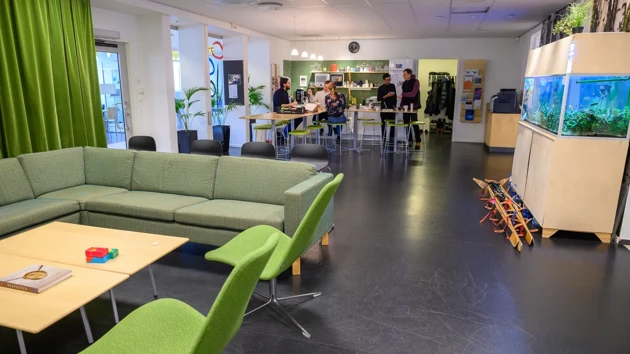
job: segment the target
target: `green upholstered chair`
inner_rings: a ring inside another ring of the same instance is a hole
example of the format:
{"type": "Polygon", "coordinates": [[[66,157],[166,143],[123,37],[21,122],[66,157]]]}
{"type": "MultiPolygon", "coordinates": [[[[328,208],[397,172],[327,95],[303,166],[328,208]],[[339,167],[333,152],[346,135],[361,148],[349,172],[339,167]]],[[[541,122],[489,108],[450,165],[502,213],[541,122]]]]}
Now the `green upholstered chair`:
{"type": "Polygon", "coordinates": [[[135,310],[96,342],[82,352],[86,354],[101,353],[153,353],[166,353],[170,354],[181,353],[200,354],[221,353],[239,329],[250,297],[260,276],[275,248],[280,237],[277,233],[271,233],[262,238],[241,257],[223,286],[207,317],[205,317],[187,304],[173,299],[163,299],[154,301],[135,310]]]}
{"type": "Polygon", "coordinates": [[[264,304],[247,313],[247,315],[269,305],[275,306],[283,315],[300,329],[305,337],[310,338],[310,334],[280,305],[279,301],[305,297],[319,297],[321,293],[311,293],[277,298],[276,277],[289,268],[314,242],[316,228],[327,206],[332,199],[343,178],[343,174],[338,174],[336,178],[325,186],[314,200],[301,222],[292,238],[270,226],[260,225],[246,230],[220,248],[206,253],[205,258],[211,261],[216,261],[232,265],[236,264],[268,235],[280,232],[280,237],[276,248],[260,277],[260,280],[269,281],[269,292],[268,296],[253,292],[267,300],[264,304]]]}

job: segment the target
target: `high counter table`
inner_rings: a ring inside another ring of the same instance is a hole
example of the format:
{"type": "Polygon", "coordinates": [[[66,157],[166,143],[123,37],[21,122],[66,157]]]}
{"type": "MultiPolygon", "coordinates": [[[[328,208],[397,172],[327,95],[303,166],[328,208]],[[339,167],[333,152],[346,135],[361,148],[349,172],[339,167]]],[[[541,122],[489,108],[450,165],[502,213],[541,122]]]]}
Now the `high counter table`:
{"type": "MultiPolygon", "coordinates": [[[[358,116],[360,112],[367,113],[395,113],[393,114],[404,113],[416,114],[420,111],[416,110],[405,111],[393,109],[387,110],[382,110],[371,109],[364,107],[356,108],[356,105],[347,109],[346,112],[354,113],[353,118],[353,132],[354,130],[353,139],[353,150],[357,152],[362,153],[358,147],[358,116]]],[[[397,115],[395,118],[397,122],[398,120],[397,115]]]]}
{"type": "Polygon", "coordinates": [[[276,121],[289,120],[291,123],[292,132],[295,128],[295,120],[301,118],[306,118],[314,116],[326,112],[326,110],[320,110],[316,112],[308,112],[296,114],[287,114],[277,113],[271,112],[253,115],[247,116],[239,117],[239,119],[252,120],[268,120],[271,122],[273,139],[273,145],[276,146],[277,145],[276,138],[276,121]]]}

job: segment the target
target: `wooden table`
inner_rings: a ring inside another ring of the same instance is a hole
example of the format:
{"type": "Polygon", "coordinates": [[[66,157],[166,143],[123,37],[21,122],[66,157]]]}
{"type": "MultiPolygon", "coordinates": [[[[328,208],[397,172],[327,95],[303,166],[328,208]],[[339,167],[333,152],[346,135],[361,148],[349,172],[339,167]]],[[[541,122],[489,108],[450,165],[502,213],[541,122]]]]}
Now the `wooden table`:
{"type": "Polygon", "coordinates": [[[326,110],[320,110],[316,112],[307,112],[299,114],[283,114],[279,113],[271,112],[248,116],[239,117],[239,119],[252,120],[267,120],[271,121],[273,141],[273,145],[276,146],[276,121],[289,120],[291,123],[291,130],[295,130],[295,120],[301,118],[306,118],[310,117],[326,112],[326,110]]]}
{"type": "MultiPolygon", "coordinates": [[[[157,299],[158,295],[151,264],[187,242],[189,238],[166,236],[80,225],[58,222],[54,222],[5,239],[0,241],[0,253],[10,254],[82,267],[124,274],[130,276],[144,268],[148,268],[153,290],[153,296],[157,299]],[[103,264],[86,262],[84,251],[91,247],[117,248],[120,256],[103,264]]],[[[113,289],[109,289],[115,321],[119,322],[113,289]]]]}
{"type": "Polygon", "coordinates": [[[84,305],[129,278],[128,274],[98,270],[32,258],[0,253],[0,275],[4,276],[13,273],[33,264],[43,264],[54,267],[72,270],[72,276],[39,294],[35,294],[7,288],[0,288],[0,326],[12,328],[16,330],[21,353],[25,354],[26,350],[22,332],[24,331],[35,334],[40,332],[77,309],[80,309],[89,344],[93,342],[93,338],[85,310],[84,305]]]}

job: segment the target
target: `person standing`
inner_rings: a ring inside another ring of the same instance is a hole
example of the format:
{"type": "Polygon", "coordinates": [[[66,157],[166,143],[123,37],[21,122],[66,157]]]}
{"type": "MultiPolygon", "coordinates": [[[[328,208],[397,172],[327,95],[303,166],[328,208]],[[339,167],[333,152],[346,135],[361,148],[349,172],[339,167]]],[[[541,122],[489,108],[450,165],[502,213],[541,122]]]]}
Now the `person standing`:
{"type": "MultiPolygon", "coordinates": [[[[280,88],[275,91],[273,97],[273,104],[274,112],[278,111],[282,105],[294,107],[297,106],[297,102],[290,102],[288,90],[289,91],[291,87],[291,80],[283,76],[280,80],[280,88]]],[[[296,127],[302,122],[303,118],[299,118],[294,120],[294,124],[296,127]]],[[[291,131],[291,123],[288,126],[288,131],[291,131]]]]}
{"type": "MultiPolygon", "coordinates": [[[[403,71],[403,77],[405,80],[402,87],[402,94],[398,96],[401,100],[401,106],[407,106],[413,110],[418,110],[421,108],[420,101],[420,88],[419,82],[416,78],[411,69],[408,68],[403,71]]],[[[415,149],[421,149],[421,139],[419,125],[412,125],[415,138],[415,149]]],[[[418,121],[417,113],[403,113],[403,119],[405,124],[409,124],[413,121],[418,121]]],[[[412,140],[411,130],[409,139],[412,140]]]]}
{"type": "MultiPolygon", "coordinates": [[[[396,89],[395,85],[391,83],[391,77],[389,73],[385,73],[383,76],[383,84],[378,88],[377,95],[377,100],[381,102],[381,109],[395,109],[397,101],[396,96],[396,89]]],[[[385,137],[385,120],[395,120],[395,112],[381,112],[380,114],[382,126],[382,134],[383,140],[385,137]]]]}
{"type": "MultiPolygon", "coordinates": [[[[328,123],[344,123],[348,120],[345,115],[346,104],[346,100],[344,95],[336,91],[336,84],[332,82],[328,84],[330,92],[328,96],[325,97],[325,105],[328,112],[328,123]]],[[[334,129],[337,136],[336,140],[337,144],[340,144],[340,136],[342,128],[338,126],[334,129]]]]}

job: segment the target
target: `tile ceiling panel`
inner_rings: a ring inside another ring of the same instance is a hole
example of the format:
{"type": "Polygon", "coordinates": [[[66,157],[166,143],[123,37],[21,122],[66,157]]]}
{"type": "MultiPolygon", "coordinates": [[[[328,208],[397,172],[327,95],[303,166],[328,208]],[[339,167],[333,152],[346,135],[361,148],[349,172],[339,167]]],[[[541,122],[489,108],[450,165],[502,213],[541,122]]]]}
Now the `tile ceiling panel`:
{"type": "Polygon", "coordinates": [[[515,37],[522,34],[540,22],[550,14],[567,5],[571,0],[273,0],[283,3],[284,7],[277,11],[265,11],[249,4],[231,5],[210,0],[149,0],[196,13],[257,31],[289,40],[293,39],[293,15],[297,19],[296,34],[300,40],[299,34],[322,34],[318,39],[350,38],[432,38],[455,37],[515,37]],[[451,14],[451,3],[455,10],[470,8],[490,8],[487,14],[477,14],[475,19],[469,14],[451,14]]]}

